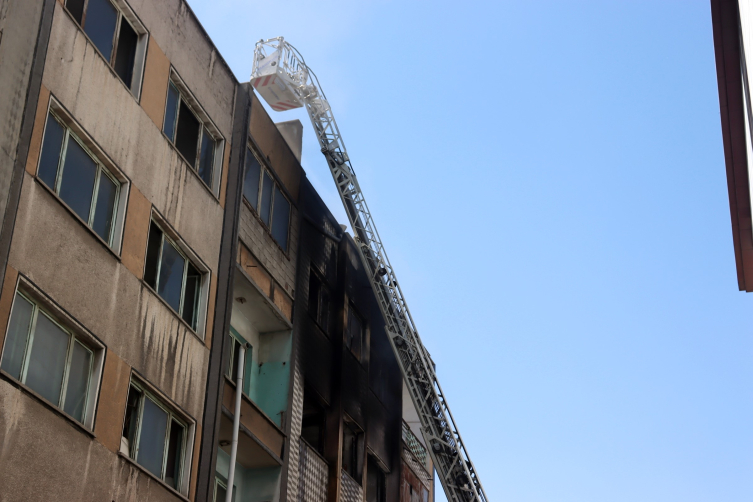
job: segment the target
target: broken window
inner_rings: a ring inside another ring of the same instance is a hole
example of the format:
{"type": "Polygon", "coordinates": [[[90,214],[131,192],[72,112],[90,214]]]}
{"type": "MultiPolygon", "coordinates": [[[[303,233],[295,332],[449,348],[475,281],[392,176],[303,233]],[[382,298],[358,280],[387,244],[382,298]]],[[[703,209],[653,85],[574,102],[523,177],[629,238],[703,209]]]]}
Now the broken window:
{"type": "Polygon", "coordinates": [[[86,423],[87,419],[94,360],[94,352],[75,335],[60,324],[28,297],[17,291],[14,301],[7,332],[5,346],[0,368],[79,422],[86,423]]]}
{"type": "Polygon", "coordinates": [[[127,455],[153,474],[175,489],[181,489],[188,426],[175,413],[141,385],[132,382],[129,389],[121,445],[121,452],[127,455]]]}
{"type": "Polygon", "coordinates": [[[247,152],[243,192],[244,196],[249,203],[257,212],[259,216],[270,232],[275,241],[281,246],[283,250],[287,251],[291,204],[283,193],[279,185],[274,181],[270,172],[262,166],[249,148],[247,152]]]}
{"type": "Polygon", "coordinates": [[[140,83],[146,44],[146,30],[122,1],[113,3],[109,0],[67,0],[65,4],[69,12],[80,25],[93,43],[133,94],[138,96],[140,89],[140,83]]]}
{"type": "Polygon", "coordinates": [[[109,245],[113,246],[114,232],[120,187],[120,183],[89,150],[77,136],[57,119],[55,115],[49,113],[45,130],[38,172],[38,177],[63,200],[68,207],[75,213],[109,245]]]}
{"type": "Polygon", "coordinates": [[[368,457],[367,472],[366,502],[386,502],[386,477],[385,473],[381,468],[374,456],[370,455],[368,457]]]}
{"type": "Polygon", "coordinates": [[[212,187],[214,176],[214,167],[218,141],[205,124],[201,121],[188,103],[185,94],[181,92],[174,82],[170,80],[168,90],[165,116],[163,126],[163,131],[191,167],[199,176],[207,186],[212,187]]]}
{"type": "Polygon", "coordinates": [[[321,455],[324,455],[324,440],[326,417],[324,408],[316,395],[309,389],[305,389],[304,394],[302,420],[301,437],[315,450],[321,455]]]}
{"type": "Polygon", "coordinates": [[[185,255],[176,243],[166,235],[156,222],[152,221],[150,226],[144,275],[144,279],[165,302],[173,308],[193,330],[197,331],[199,308],[199,303],[203,274],[185,255]]]}
{"type": "Polygon", "coordinates": [[[359,485],[362,484],[362,480],[364,448],[364,435],[362,430],[353,422],[346,418],[344,424],[343,431],[342,454],[342,465],[343,471],[347,472],[359,485]]]}
{"type": "Polygon", "coordinates": [[[328,333],[329,326],[330,304],[330,292],[325,282],[312,267],[310,271],[309,290],[309,300],[308,309],[309,313],[325,333],[328,333]]]}
{"type": "Polygon", "coordinates": [[[351,304],[348,310],[348,315],[346,335],[346,339],[345,343],[347,348],[354,354],[356,358],[360,361],[362,357],[362,352],[364,337],[364,324],[363,320],[351,304]]]}

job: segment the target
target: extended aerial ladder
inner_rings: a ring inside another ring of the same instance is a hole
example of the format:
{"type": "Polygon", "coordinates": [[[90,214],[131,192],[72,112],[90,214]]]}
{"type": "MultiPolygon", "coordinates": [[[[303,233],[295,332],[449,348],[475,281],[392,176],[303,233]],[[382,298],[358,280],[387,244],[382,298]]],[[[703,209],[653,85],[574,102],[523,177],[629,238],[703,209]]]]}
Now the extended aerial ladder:
{"type": "Polygon", "coordinates": [[[389,261],[360,187],[332,112],[316,76],[306,64],[300,53],[281,37],[256,42],[251,80],[253,86],[274,110],[283,111],[305,106],[345,208],[363,264],[382,312],[391,344],[402,371],[403,377],[421,421],[421,430],[449,502],[488,502],[479,478],[468,454],[436,376],[434,364],[420,339],[394,271],[389,261]]]}

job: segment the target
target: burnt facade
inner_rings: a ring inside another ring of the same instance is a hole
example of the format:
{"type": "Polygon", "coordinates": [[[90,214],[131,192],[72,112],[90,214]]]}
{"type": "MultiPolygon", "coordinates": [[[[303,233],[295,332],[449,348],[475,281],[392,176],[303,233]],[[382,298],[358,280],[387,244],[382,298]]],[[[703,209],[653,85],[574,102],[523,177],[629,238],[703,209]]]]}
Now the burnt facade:
{"type": "Polygon", "coordinates": [[[0,0],[0,110],[5,118],[0,133],[0,285],[0,501],[49,500],[223,500],[229,491],[236,501],[428,501],[433,497],[432,468],[376,303],[351,236],[340,227],[309,182],[301,166],[301,124],[296,121],[275,124],[248,83],[239,83],[184,0],[0,0]]]}

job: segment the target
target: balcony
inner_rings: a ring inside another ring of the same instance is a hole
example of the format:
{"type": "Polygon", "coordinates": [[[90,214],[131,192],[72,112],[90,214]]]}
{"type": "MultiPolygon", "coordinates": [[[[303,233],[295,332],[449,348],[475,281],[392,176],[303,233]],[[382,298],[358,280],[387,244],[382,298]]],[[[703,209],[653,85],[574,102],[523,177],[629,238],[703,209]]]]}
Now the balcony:
{"type": "Polygon", "coordinates": [[[326,502],[327,497],[328,475],[328,464],[320,455],[303,440],[300,440],[299,467],[299,490],[297,502],[326,502]]]}
{"type": "Polygon", "coordinates": [[[363,491],[361,486],[346,472],[342,470],[341,477],[341,493],[340,502],[363,502],[363,491]]]}
{"type": "Polygon", "coordinates": [[[429,469],[429,459],[427,450],[414,434],[407,423],[403,420],[402,427],[402,437],[403,441],[418,462],[427,470],[429,469]]]}

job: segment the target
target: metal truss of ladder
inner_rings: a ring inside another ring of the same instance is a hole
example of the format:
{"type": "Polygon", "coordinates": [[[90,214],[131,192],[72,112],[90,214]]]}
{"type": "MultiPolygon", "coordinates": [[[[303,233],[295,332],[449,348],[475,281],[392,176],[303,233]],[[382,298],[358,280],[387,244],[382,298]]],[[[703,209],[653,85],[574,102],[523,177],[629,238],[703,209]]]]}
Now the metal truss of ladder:
{"type": "Polygon", "coordinates": [[[280,111],[305,106],[345,208],[358,245],[360,256],[381,309],[392,346],[422,425],[422,432],[448,500],[452,502],[488,502],[482,485],[457,428],[436,375],[433,361],[421,341],[393,268],[390,263],[357,179],[332,112],[315,74],[308,68],[299,52],[282,38],[258,41],[255,48],[251,83],[273,109],[280,111]]]}

